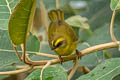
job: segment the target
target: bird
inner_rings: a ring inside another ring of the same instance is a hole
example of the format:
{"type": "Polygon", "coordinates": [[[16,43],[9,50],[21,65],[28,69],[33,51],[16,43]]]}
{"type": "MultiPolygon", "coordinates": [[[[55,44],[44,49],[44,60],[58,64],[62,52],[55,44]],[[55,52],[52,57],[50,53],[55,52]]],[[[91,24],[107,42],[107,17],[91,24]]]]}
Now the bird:
{"type": "Polygon", "coordinates": [[[49,25],[48,30],[48,40],[51,50],[52,50],[58,55],[61,62],[62,64],[63,59],[62,61],[62,56],[68,56],[70,55],[76,50],[77,54],[78,52],[76,48],[77,48],[78,40],[78,38],[71,26],[65,22],[64,17],[64,12],[62,10],[58,9],[54,10],[52,10],[48,12],[48,16],[51,22],[49,25]]]}

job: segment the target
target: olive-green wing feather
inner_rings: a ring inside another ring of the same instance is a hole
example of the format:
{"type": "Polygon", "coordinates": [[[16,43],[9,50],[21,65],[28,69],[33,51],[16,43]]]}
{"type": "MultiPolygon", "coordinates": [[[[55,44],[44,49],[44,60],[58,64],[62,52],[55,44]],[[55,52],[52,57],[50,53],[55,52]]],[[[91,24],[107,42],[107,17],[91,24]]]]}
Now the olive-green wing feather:
{"type": "Polygon", "coordinates": [[[55,22],[64,21],[64,12],[62,10],[58,9],[56,10],[52,10],[48,13],[49,19],[52,21],[50,22],[55,22]]]}

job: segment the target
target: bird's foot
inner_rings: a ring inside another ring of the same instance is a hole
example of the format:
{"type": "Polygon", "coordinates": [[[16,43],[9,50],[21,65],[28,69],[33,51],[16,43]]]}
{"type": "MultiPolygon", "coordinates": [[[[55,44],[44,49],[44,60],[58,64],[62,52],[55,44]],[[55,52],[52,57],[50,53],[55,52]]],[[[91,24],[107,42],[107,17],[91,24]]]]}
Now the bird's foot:
{"type": "Polygon", "coordinates": [[[76,50],[76,53],[78,57],[78,59],[81,59],[82,57],[82,55],[80,51],[76,50]]]}
{"type": "Polygon", "coordinates": [[[60,61],[61,66],[63,62],[64,61],[62,57],[60,56],[58,56],[60,61]]]}

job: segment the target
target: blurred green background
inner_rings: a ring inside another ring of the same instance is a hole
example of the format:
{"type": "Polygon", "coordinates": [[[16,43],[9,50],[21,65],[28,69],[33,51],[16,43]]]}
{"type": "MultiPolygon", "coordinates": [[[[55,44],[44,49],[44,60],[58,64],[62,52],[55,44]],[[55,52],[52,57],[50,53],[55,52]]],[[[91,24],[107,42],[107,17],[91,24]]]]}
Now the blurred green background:
{"type": "MultiPolygon", "coordinates": [[[[99,44],[110,42],[112,41],[110,36],[110,32],[109,31],[112,12],[110,8],[110,0],[59,0],[59,7],[64,11],[65,15],[65,19],[68,24],[70,24],[75,31],[77,35],[79,38],[78,50],[80,50],[99,44]]],[[[16,57],[16,56],[14,53],[12,54],[8,52],[7,53],[1,50],[2,49],[8,49],[12,50],[8,34],[8,22],[10,15],[8,8],[9,7],[4,7],[8,4],[5,1],[5,0],[0,0],[0,56],[3,56],[1,57],[0,58],[0,71],[14,70],[16,69],[15,64],[23,65],[16,57]],[[14,63],[15,65],[12,65],[14,63]]],[[[54,52],[50,50],[47,40],[47,37],[45,31],[44,26],[41,26],[41,21],[38,19],[35,19],[38,21],[34,24],[38,26],[34,26],[32,27],[37,27],[37,30],[33,31],[29,40],[28,41],[27,49],[30,51],[38,51],[46,53],[55,54],[54,52]]],[[[95,52],[95,53],[84,56],[79,62],[79,65],[82,66],[84,66],[83,65],[88,67],[92,70],[94,68],[99,64],[109,58],[113,58],[120,57],[120,52],[119,54],[118,48],[113,48],[107,50],[95,52]]],[[[9,76],[9,78],[6,74],[6,76],[0,75],[0,80],[24,80],[24,79],[31,71],[30,72],[26,72],[21,74],[9,76]]],[[[120,21],[120,11],[118,10],[116,15],[114,27],[115,36],[116,36],[119,41],[120,38],[120,27],[119,29],[120,21]]],[[[56,8],[56,4],[55,0],[43,0],[44,3],[47,10],[48,11],[49,11],[56,8]]],[[[52,59],[50,58],[42,57],[34,55],[30,55],[30,58],[33,60],[39,60],[52,59]]],[[[66,70],[71,68],[73,64],[73,62],[71,61],[67,61],[69,62],[66,62],[62,65],[66,70]]],[[[11,10],[12,9],[13,9],[18,0],[7,0],[9,2],[11,10]]],[[[80,76],[84,74],[78,70],[74,76],[73,76],[72,80],[74,80],[80,76]]],[[[36,13],[37,17],[37,18],[40,17],[37,13],[37,12],[40,13],[43,11],[39,12],[38,12],[39,10],[40,7],[39,0],[38,0],[37,4],[37,8],[38,10],[36,13]]]]}

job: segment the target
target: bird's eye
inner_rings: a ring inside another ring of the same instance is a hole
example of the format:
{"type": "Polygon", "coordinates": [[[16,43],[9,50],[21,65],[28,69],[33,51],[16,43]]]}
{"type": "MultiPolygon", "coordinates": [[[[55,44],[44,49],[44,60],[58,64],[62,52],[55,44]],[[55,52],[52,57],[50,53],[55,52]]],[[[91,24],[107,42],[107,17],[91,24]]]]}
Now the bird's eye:
{"type": "Polygon", "coordinates": [[[61,46],[63,43],[63,41],[59,42],[56,46],[57,47],[61,46]]]}

